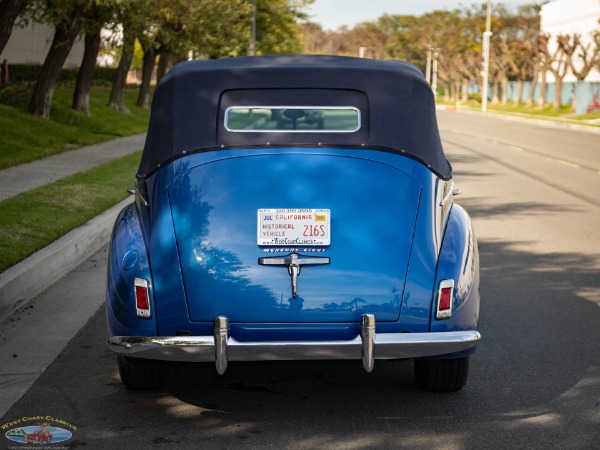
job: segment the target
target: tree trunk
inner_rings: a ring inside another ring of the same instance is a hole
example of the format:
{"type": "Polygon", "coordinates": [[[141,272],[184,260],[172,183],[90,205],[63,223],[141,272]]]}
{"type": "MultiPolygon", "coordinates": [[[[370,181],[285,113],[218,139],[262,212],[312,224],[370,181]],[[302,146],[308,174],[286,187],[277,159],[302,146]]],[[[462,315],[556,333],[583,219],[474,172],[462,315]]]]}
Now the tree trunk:
{"type": "Polygon", "coordinates": [[[150,88],[153,70],[155,65],[156,59],[156,54],[153,48],[151,46],[144,54],[143,58],[142,79],[138,97],[137,102],[137,106],[147,109],[149,106],[150,88]]]}
{"type": "Polygon", "coordinates": [[[493,84],[493,92],[491,104],[498,104],[499,102],[499,84],[496,80],[493,84]]]}
{"type": "Polygon", "coordinates": [[[501,80],[502,94],[502,105],[507,105],[508,101],[508,78],[507,76],[503,76],[501,80]]]}
{"type": "Polygon", "coordinates": [[[554,110],[560,110],[561,106],[562,86],[562,79],[557,76],[555,76],[555,92],[554,105],[553,103],[554,110]]]}
{"type": "Polygon", "coordinates": [[[29,112],[43,118],[48,119],[50,115],[52,101],[54,89],[65,61],[69,54],[73,44],[83,27],[83,15],[75,13],[72,18],[72,22],[68,23],[61,23],[56,25],[53,41],[46,57],[34,89],[29,106],[29,112]]]}
{"type": "Polygon", "coordinates": [[[446,83],[445,85],[444,94],[444,101],[449,102],[451,97],[450,98],[451,92],[451,87],[450,83],[446,83]]]}
{"type": "Polygon", "coordinates": [[[517,79],[517,89],[516,96],[514,100],[514,104],[515,106],[519,106],[521,102],[521,100],[523,93],[523,80],[519,79],[518,81],[517,79]]]}
{"type": "Polygon", "coordinates": [[[467,80],[464,80],[462,86],[462,102],[467,102],[468,100],[468,88],[469,84],[467,80]]]}
{"type": "Polygon", "coordinates": [[[165,75],[167,73],[170,56],[168,52],[166,51],[162,51],[160,55],[158,64],[157,73],[157,83],[159,83],[165,75]]]}
{"type": "Polygon", "coordinates": [[[577,96],[578,80],[576,80],[573,85],[573,96],[571,104],[572,109],[575,111],[576,111],[577,107],[577,96]]]}
{"type": "Polygon", "coordinates": [[[529,107],[532,105],[534,96],[535,94],[535,89],[537,85],[538,79],[538,72],[537,69],[534,73],[532,80],[530,84],[529,90],[526,103],[526,106],[529,107]]]}
{"type": "Polygon", "coordinates": [[[541,108],[545,108],[546,104],[546,100],[547,82],[546,78],[547,72],[546,70],[542,70],[542,80],[540,90],[540,94],[538,102],[538,107],[541,108]]]}
{"type": "Polygon", "coordinates": [[[73,97],[73,101],[72,108],[88,116],[91,116],[90,105],[90,94],[93,83],[93,77],[101,41],[100,30],[96,32],[86,32],[84,53],[81,64],[73,97]]]}
{"type": "Polygon", "coordinates": [[[2,53],[12,33],[15,21],[26,5],[27,0],[0,0],[0,54],[2,53]]]}
{"type": "Polygon", "coordinates": [[[132,63],[136,36],[136,33],[129,26],[124,26],[123,33],[123,45],[122,54],[112,86],[108,106],[112,108],[126,112],[130,112],[129,111],[124,102],[124,93],[126,85],[127,75],[132,63]]]}

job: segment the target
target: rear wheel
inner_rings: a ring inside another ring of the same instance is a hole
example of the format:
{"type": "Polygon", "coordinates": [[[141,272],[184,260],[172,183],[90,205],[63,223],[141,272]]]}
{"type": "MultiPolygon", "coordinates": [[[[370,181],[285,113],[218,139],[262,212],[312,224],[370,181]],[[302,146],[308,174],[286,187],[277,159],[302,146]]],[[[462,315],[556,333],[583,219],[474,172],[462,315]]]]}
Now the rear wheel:
{"type": "Polygon", "coordinates": [[[452,392],[460,390],[466,384],[468,377],[470,362],[470,357],[441,360],[414,360],[414,375],[418,387],[424,390],[438,392],[452,392]]]}
{"type": "Polygon", "coordinates": [[[117,358],[120,377],[124,385],[131,390],[152,390],[164,387],[168,383],[170,373],[168,363],[160,361],[144,359],[128,358],[118,354],[117,358]]]}

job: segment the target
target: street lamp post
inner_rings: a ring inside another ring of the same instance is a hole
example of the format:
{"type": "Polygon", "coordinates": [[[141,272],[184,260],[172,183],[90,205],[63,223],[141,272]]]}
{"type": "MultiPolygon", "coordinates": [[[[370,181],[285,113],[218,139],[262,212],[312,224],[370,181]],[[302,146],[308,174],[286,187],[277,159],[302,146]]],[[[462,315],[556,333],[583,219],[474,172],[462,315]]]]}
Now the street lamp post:
{"type": "Polygon", "coordinates": [[[426,72],[426,80],[428,84],[431,84],[431,48],[429,48],[427,52],[426,72]]]}
{"type": "Polygon", "coordinates": [[[490,39],[493,33],[490,31],[491,25],[491,0],[488,0],[487,7],[486,26],[486,30],[483,34],[483,71],[482,96],[482,113],[487,111],[489,67],[490,39]]]}
{"type": "Polygon", "coordinates": [[[252,3],[251,29],[250,51],[250,56],[255,56],[255,52],[256,32],[256,6],[257,0],[254,0],[252,3]]]}
{"type": "Polygon", "coordinates": [[[433,65],[432,84],[431,84],[434,97],[434,99],[437,95],[437,77],[438,57],[438,52],[434,50],[433,57],[433,65]]]}

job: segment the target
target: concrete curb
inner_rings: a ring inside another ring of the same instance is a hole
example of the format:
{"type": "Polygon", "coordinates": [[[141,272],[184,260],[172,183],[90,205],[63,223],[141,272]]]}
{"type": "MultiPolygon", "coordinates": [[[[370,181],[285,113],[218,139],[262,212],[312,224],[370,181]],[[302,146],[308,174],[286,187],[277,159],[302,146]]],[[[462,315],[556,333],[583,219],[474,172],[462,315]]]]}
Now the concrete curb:
{"type": "Polygon", "coordinates": [[[109,240],[115,220],[121,209],[132,202],[132,196],[124,200],[83,225],[68,233],[56,241],[0,274],[0,320],[6,317],[33,298],[44,291],[51,284],[71,271],[83,261],[100,249],[109,240]]]}

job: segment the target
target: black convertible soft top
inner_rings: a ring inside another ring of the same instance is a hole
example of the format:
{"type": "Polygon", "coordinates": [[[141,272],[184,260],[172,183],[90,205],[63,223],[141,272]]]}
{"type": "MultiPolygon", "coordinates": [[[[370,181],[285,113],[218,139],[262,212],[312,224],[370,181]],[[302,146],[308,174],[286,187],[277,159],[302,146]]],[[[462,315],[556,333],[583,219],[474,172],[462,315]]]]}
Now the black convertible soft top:
{"type": "Polygon", "coordinates": [[[157,87],[154,95],[148,133],[137,177],[145,178],[170,161],[189,153],[219,148],[247,148],[263,146],[321,146],[355,148],[373,148],[405,154],[423,163],[444,180],[451,178],[451,168],[444,155],[437,125],[434,100],[431,89],[418,69],[409,63],[397,61],[382,61],[348,57],[316,55],[296,56],[264,56],[192,61],[178,64],[163,79],[157,87]],[[310,133],[233,133],[224,128],[224,110],[230,106],[261,106],[356,106],[361,110],[363,127],[355,133],[314,132],[310,133]]]}

